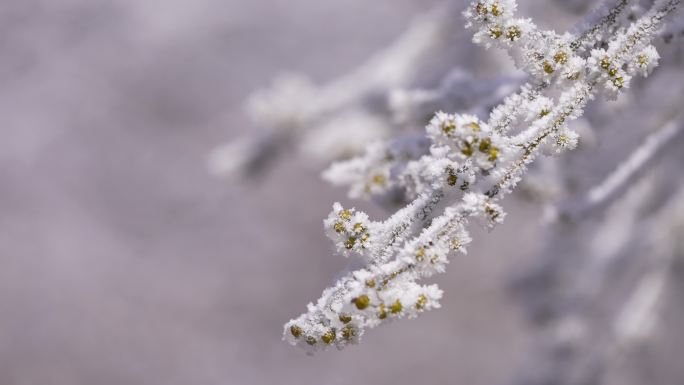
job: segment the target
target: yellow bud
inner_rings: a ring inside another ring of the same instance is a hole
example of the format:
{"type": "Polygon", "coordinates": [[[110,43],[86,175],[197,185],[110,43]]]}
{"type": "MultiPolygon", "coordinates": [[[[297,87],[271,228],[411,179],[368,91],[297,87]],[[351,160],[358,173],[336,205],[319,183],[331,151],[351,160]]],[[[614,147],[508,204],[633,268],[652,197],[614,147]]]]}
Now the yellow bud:
{"type": "Polygon", "coordinates": [[[500,217],[500,213],[491,206],[488,204],[486,205],[485,206],[485,213],[489,215],[492,220],[495,220],[500,217]]]}
{"type": "Polygon", "coordinates": [[[564,52],[559,52],[555,54],[553,58],[556,63],[562,64],[566,64],[568,60],[568,55],[564,52]]]}
{"type": "Polygon", "coordinates": [[[354,246],[356,242],[356,238],[354,237],[349,237],[347,241],[345,241],[344,245],[346,249],[351,250],[354,246]]]}
{"type": "Polygon", "coordinates": [[[455,186],[457,183],[457,175],[452,171],[454,170],[450,170],[448,175],[447,178],[447,184],[451,186],[455,186]]]}
{"type": "Polygon", "coordinates": [[[352,301],[356,306],[359,310],[363,310],[367,308],[370,304],[370,298],[366,295],[365,294],[353,299],[352,301]]]}
{"type": "Polygon", "coordinates": [[[479,149],[480,152],[486,153],[490,150],[491,146],[491,140],[490,138],[486,138],[480,142],[479,149]]]}
{"type": "Polygon", "coordinates": [[[490,29],[490,37],[494,38],[492,39],[497,39],[501,37],[503,33],[503,32],[500,26],[495,26],[490,29]]]}
{"type": "Polygon", "coordinates": [[[356,331],[355,330],[351,325],[346,325],[342,330],[342,335],[345,340],[350,340],[356,335],[356,331]]]}
{"type": "Polygon", "coordinates": [[[567,144],[569,142],[569,138],[567,135],[563,134],[562,134],[557,138],[556,142],[559,146],[563,146],[567,144]]]}
{"type": "Polygon", "coordinates": [[[610,60],[608,57],[605,57],[601,60],[600,65],[603,69],[609,70],[607,69],[609,69],[611,65],[610,60]]]}
{"type": "Polygon", "coordinates": [[[464,155],[468,156],[472,156],[474,152],[471,142],[463,141],[463,148],[461,149],[461,153],[464,155]]]}
{"type": "Polygon", "coordinates": [[[322,339],[324,343],[328,344],[332,343],[335,339],[336,338],[336,334],[334,330],[329,330],[329,331],[322,335],[321,339],[322,339]]]}
{"type": "Polygon", "coordinates": [[[547,61],[544,61],[543,65],[543,69],[545,73],[550,74],[552,74],[555,70],[551,64],[547,61]]]}
{"type": "Polygon", "coordinates": [[[397,300],[390,306],[390,310],[392,314],[394,314],[399,313],[402,309],[402,305],[400,301],[398,300],[397,300]]]}
{"type": "Polygon", "coordinates": [[[424,260],[425,254],[425,250],[423,246],[420,246],[416,254],[416,260],[420,262],[424,260]]]}
{"type": "Polygon", "coordinates": [[[416,308],[420,310],[422,310],[425,306],[426,305],[428,300],[426,296],[423,294],[422,293],[419,297],[417,302],[416,303],[416,308]]]}
{"type": "Polygon", "coordinates": [[[493,162],[497,160],[499,152],[498,148],[494,147],[492,147],[489,152],[489,155],[488,160],[491,162],[493,162]]]}
{"type": "Polygon", "coordinates": [[[479,2],[476,6],[476,12],[481,15],[485,15],[489,12],[488,11],[486,7],[483,3],[479,2]]]}
{"type": "Polygon", "coordinates": [[[386,183],[386,177],[383,175],[379,174],[374,176],[373,175],[372,182],[373,183],[380,186],[384,186],[386,183]]]}
{"type": "Polygon", "coordinates": [[[387,313],[384,304],[380,304],[379,308],[378,317],[380,319],[386,319],[387,317],[387,313]]]}
{"type": "Polygon", "coordinates": [[[339,320],[343,323],[345,324],[350,322],[352,320],[352,316],[348,314],[340,314],[339,316],[339,320]]]}
{"type": "Polygon", "coordinates": [[[292,325],[290,328],[290,331],[292,335],[296,338],[299,338],[301,335],[303,331],[300,327],[296,325],[292,325]]]}
{"type": "Polygon", "coordinates": [[[510,27],[509,27],[506,34],[507,38],[513,41],[521,37],[522,33],[522,31],[516,26],[512,26],[510,27]]]}

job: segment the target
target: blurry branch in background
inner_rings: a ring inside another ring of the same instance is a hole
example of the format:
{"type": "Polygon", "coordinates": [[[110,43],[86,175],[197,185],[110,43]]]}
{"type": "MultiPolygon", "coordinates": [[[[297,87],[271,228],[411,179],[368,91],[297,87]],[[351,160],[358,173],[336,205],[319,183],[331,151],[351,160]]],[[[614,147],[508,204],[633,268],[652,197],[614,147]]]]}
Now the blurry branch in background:
{"type": "Polygon", "coordinates": [[[629,157],[618,165],[617,169],[606,177],[601,183],[590,190],[579,203],[563,208],[558,209],[558,216],[563,220],[577,221],[584,216],[596,214],[624,194],[639,176],[668,149],[680,151],[682,149],[672,146],[673,140],[680,136],[684,130],[684,118],[680,117],[669,122],[647,137],[641,145],[633,150],[629,157]]]}
{"type": "MultiPolygon", "coordinates": [[[[622,243],[611,251],[576,247],[577,253],[560,252],[559,258],[575,258],[560,269],[546,268],[527,278],[520,290],[525,290],[523,297],[538,327],[535,352],[513,384],[538,385],[545,384],[570,385],[599,384],[604,382],[610,371],[630,354],[649,342],[656,330],[662,303],[667,292],[667,281],[676,276],[671,267],[684,256],[681,237],[684,224],[684,185],[680,184],[677,189],[656,212],[646,216],[646,220],[635,216],[634,207],[645,209],[649,201],[654,198],[653,178],[646,178],[612,209],[612,214],[600,226],[593,243],[612,242],[609,238],[612,231],[622,232],[622,243]],[[613,292],[620,287],[618,296],[613,292]]],[[[551,236],[550,244],[563,236],[551,236]]]]}
{"type": "Polygon", "coordinates": [[[316,87],[306,75],[286,74],[276,79],[271,87],[255,93],[248,102],[248,112],[256,125],[263,128],[262,132],[238,140],[218,148],[210,155],[209,166],[214,173],[229,176],[236,173],[251,176],[267,170],[269,164],[289,150],[313,131],[326,130],[336,139],[347,138],[358,139],[358,144],[348,140],[333,148],[334,152],[322,160],[327,161],[343,155],[351,155],[363,148],[368,141],[389,136],[387,121],[374,117],[384,111],[383,101],[391,91],[412,85],[423,62],[435,56],[451,44],[456,30],[449,16],[453,11],[453,5],[449,3],[438,7],[417,18],[408,29],[391,45],[371,58],[357,69],[324,86],[316,87]],[[339,124],[335,124],[336,119],[342,120],[339,124]],[[374,107],[367,111],[369,104],[374,107]]]}
{"type": "Polygon", "coordinates": [[[355,155],[364,149],[368,143],[407,131],[416,133],[418,127],[422,128],[437,110],[471,110],[475,113],[485,113],[505,96],[514,91],[527,77],[520,75],[504,75],[491,79],[480,80],[466,70],[455,68],[437,77],[439,83],[433,88],[420,86],[426,76],[423,70],[441,62],[452,60],[450,54],[462,45],[457,44],[462,33],[457,23],[453,23],[452,15],[457,12],[456,1],[449,1],[416,18],[408,29],[392,45],[378,53],[355,70],[323,86],[317,86],[303,74],[284,74],[275,79],[272,87],[254,93],[247,104],[247,110],[254,124],[262,129],[257,132],[234,140],[213,150],[208,159],[209,170],[215,175],[230,177],[254,177],[266,172],[277,159],[295,153],[304,155],[310,160],[321,164],[355,155]]]}
{"type": "Polygon", "coordinates": [[[632,173],[628,185],[603,181],[598,188],[610,185],[610,198],[592,207],[591,216],[575,216],[572,221],[553,222],[543,237],[546,244],[536,265],[525,268],[513,286],[538,332],[533,356],[513,384],[531,385],[552,384],[565,385],[601,384],[610,368],[643,343],[647,343],[651,334],[656,330],[658,306],[665,292],[665,283],[672,273],[673,259],[682,254],[680,235],[684,218],[684,179],[681,174],[672,176],[667,168],[659,167],[648,154],[657,149],[669,148],[675,165],[683,160],[678,150],[684,142],[680,136],[667,147],[663,147],[664,139],[673,140],[684,124],[681,117],[666,124],[647,139],[607,180],[621,180],[618,176],[649,163],[653,169],[648,173],[632,173]],[[598,216],[604,219],[592,222],[598,216]],[[666,203],[657,204],[664,199],[666,203]]]}
{"type": "Polygon", "coordinates": [[[670,43],[674,41],[681,41],[684,37],[684,19],[679,18],[673,20],[662,30],[661,35],[666,43],[670,43]]]}

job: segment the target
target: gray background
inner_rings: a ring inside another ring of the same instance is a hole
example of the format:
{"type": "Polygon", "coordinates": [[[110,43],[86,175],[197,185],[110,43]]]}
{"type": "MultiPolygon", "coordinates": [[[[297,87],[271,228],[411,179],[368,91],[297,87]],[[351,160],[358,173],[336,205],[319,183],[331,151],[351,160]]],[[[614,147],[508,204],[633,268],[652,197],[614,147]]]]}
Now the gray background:
{"type": "Polygon", "coordinates": [[[536,244],[525,242],[539,229],[532,206],[510,205],[508,221],[487,237],[477,231],[469,254],[453,259],[446,274],[435,279],[446,292],[442,310],[373,330],[358,347],[309,357],[281,341],[282,323],[304,311],[306,302],[317,298],[347,261],[335,255],[321,228],[333,200],[346,200],[344,191],[332,189],[319,179],[320,167],[298,159],[281,161],[267,179],[243,184],[211,177],[206,170],[206,156],[212,148],[252,129],[241,106],[251,90],[265,86],[281,70],[303,71],[319,83],[349,71],[403,30],[413,16],[434,0],[289,0],[117,0],[5,0],[0,3],[0,369],[0,385],[145,384],[498,384],[505,383],[524,361],[526,327],[518,307],[506,293],[505,284],[510,269],[535,253],[536,244]]]}

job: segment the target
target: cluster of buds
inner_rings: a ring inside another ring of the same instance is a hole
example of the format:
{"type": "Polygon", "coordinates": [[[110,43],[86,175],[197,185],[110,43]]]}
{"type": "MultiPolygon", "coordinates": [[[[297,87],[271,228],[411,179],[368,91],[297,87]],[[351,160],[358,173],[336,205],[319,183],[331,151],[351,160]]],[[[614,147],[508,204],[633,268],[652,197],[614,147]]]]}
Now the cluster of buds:
{"type": "Polygon", "coordinates": [[[373,266],[353,272],[341,279],[338,284],[326,290],[316,305],[310,303],[308,312],[286,324],[284,332],[285,339],[294,344],[302,346],[310,352],[327,349],[334,346],[340,349],[350,344],[357,342],[367,328],[376,326],[382,323],[406,317],[414,317],[420,313],[440,306],[438,302],[443,292],[434,285],[423,286],[416,283],[411,273],[412,266],[395,261],[381,266],[373,266]]]}
{"type": "Polygon", "coordinates": [[[638,74],[645,77],[657,66],[659,57],[656,48],[649,44],[639,51],[622,57],[618,56],[619,47],[614,45],[607,50],[603,49],[596,49],[591,52],[591,56],[588,60],[588,64],[593,70],[602,85],[607,98],[613,101],[624,88],[628,88],[632,77],[638,74]]]}
{"type": "Polygon", "coordinates": [[[372,237],[372,233],[378,225],[370,221],[366,213],[353,209],[345,209],[338,203],[333,204],[333,210],[324,222],[324,226],[329,237],[335,244],[339,252],[345,255],[352,253],[359,255],[365,255],[369,248],[372,237]]]}
{"type": "Polygon", "coordinates": [[[471,4],[464,13],[468,22],[468,27],[476,23],[479,27],[474,36],[474,41],[480,43],[485,43],[488,47],[492,45],[509,45],[523,38],[528,34],[530,25],[527,20],[513,18],[517,5],[515,1],[507,0],[483,0],[471,4]]]}
{"type": "Polygon", "coordinates": [[[381,196],[390,193],[397,187],[396,176],[401,174],[409,162],[427,153],[429,149],[429,141],[422,136],[408,135],[399,138],[383,142],[374,142],[367,146],[363,155],[344,161],[335,163],[323,173],[323,178],[333,184],[350,186],[349,193],[349,198],[368,198],[372,196],[381,196]]]}
{"type": "Polygon", "coordinates": [[[494,167],[501,158],[505,158],[509,145],[505,138],[492,131],[487,124],[475,116],[466,114],[458,115],[447,114],[439,111],[426,127],[428,137],[438,146],[442,145],[447,147],[451,157],[464,162],[469,162],[474,166],[485,171],[494,167]]]}

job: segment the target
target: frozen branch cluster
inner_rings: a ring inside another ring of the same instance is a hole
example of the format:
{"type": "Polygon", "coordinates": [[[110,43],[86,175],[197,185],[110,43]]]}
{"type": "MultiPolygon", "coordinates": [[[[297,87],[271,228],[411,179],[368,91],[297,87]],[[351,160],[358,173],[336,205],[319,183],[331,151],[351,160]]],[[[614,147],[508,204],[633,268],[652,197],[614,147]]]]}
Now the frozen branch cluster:
{"type": "Polygon", "coordinates": [[[467,27],[474,31],[474,41],[486,47],[495,47],[507,51],[520,69],[527,73],[530,80],[492,109],[486,121],[471,113],[435,113],[422,135],[411,133],[368,146],[363,155],[335,164],[323,174],[332,183],[349,187],[351,197],[378,198],[399,197],[408,204],[383,221],[373,221],[366,213],[336,203],[324,223],[326,232],[342,255],[358,258],[364,262],[363,267],[347,272],[300,316],[284,325],[284,339],[311,352],[335,347],[340,349],[359,340],[367,329],[404,317],[414,317],[422,312],[439,307],[442,291],[435,285],[421,285],[418,281],[444,271],[450,255],[455,252],[465,253],[470,239],[468,226],[475,222],[491,230],[507,216],[500,203],[519,183],[533,162],[542,155],[556,155],[578,146],[579,134],[568,125],[583,115],[588,102],[600,94],[612,100],[629,88],[636,76],[646,76],[658,65],[659,54],[651,43],[660,33],[666,17],[675,12],[681,0],[657,0],[636,13],[629,0],[607,1],[602,8],[588,16],[574,31],[562,34],[538,28],[530,19],[516,18],[517,3],[513,0],[481,0],[473,2],[463,13],[467,27]]]}

